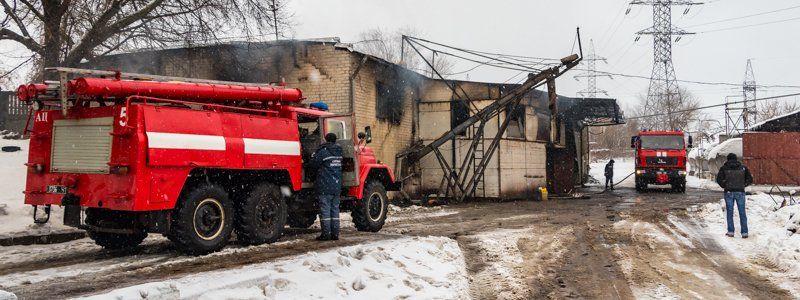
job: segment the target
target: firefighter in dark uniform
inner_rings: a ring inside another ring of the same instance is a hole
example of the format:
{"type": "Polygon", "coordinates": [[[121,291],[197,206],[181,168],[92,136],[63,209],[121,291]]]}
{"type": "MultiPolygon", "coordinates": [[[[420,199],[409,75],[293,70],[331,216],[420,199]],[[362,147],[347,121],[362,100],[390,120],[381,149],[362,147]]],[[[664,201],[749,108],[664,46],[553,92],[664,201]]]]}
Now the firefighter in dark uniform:
{"type": "Polygon", "coordinates": [[[336,144],[337,136],[333,133],[328,133],[325,137],[325,143],[321,144],[313,156],[312,160],[312,164],[316,170],[316,177],[315,184],[318,194],[320,213],[321,233],[317,240],[338,240],[340,227],[339,212],[340,195],[342,187],[342,148],[336,144]]]}
{"type": "Polygon", "coordinates": [[[613,166],[615,162],[612,158],[605,166],[604,174],[605,176],[605,189],[608,190],[614,190],[613,182],[614,168],[613,166]]]}

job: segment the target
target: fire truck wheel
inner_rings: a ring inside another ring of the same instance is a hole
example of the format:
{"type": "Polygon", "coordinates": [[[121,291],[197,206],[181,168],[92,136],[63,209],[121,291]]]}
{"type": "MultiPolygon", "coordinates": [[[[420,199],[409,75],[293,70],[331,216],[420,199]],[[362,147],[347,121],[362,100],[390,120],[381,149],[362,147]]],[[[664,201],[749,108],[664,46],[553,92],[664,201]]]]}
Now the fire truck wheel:
{"type": "Polygon", "coordinates": [[[233,206],[225,190],[216,185],[208,184],[202,184],[195,187],[180,198],[172,217],[171,232],[166,236],[176,244],[178,248],[190,254],[201,255],[219,250],[224,247],[230,237],[233,228],[234,212],[233,206]]]}
{"type": "Polygon", "coordinates": [[[247,197],[236,204],[237,210],[237,215],[236,232],[240,241],[246,244],[255,245],[275,242],[281,237],[283,229],[286,223],[287,214],[287,210],[285,201],[278,186],[270,183],[265,183],[255,186],[247,197]]]}
{"type": "Polygon", "coordinates": [[[289,214],[287,218],[287,222],[290,228],[306,229],[313,225],[316,220],[317,216],[317,212],[313,211],[305,212],[307,211],[300,211],[289,214]]]}
{"type": "Polygon", "coordinates": [[[681,193],[685,193],[686,189],[686,185],[685,182],[680,182],[672,184],[672,189],[674,192],[681,193]]]}
{"type": "Polygon", "coordinates": [[[384,224],[387,217],[388,207],[388,198],[385,188],[380,182],[374,181],[370,181],[366,186],[363,192],[364,198],[360,201],[358,201],[351,214],[354,224],[358,231],[378,232],[384,224]]]}

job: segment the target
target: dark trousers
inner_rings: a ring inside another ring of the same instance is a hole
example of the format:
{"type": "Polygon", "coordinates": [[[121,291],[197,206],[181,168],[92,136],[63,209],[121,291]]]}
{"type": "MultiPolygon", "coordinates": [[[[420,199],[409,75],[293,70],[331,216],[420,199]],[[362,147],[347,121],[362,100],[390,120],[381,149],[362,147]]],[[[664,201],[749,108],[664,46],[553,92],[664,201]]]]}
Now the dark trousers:
{"type": "Polygon", "coordinates": [[[339,210],[340,199],[338,195],[319,195],[320,220],[321,230],[321,235],[325,237],[338,237],[340,229],[339,210]]]}
{"type": "Polygon", "coordinates": [[[611,177],[606,177],[605,184],[605,189],[609,189],[609,188],[613,190],[613,178],[611,177]]]}

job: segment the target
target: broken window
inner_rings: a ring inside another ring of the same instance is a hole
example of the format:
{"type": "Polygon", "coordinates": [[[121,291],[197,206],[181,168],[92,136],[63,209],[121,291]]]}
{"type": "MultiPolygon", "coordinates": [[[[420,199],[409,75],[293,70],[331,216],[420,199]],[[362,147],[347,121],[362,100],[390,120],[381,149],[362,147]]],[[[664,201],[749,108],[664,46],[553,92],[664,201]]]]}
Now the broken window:
{"type": "Polygon", "coordinates": [[[506,138],[518,138],[525,139],[525,105],[516,105],[513,103],[507,107],[506,112],[510,118],[508,126],[506,129],[506,138]]]}
{"type": "Polygon", "coordinates": [[[389,122],[395,125],[399,125],[401,123],[404,111],[403,98],[400,91],[396,86],[383,83],[385,82],[376,81],[376,117],[380,120],[389,122]]]}
{"type": "Polygon", "coordinates": [[[538,122],[537,130],[536,135],[536,141],[549,141],[550,137],[549,138],[550,124],[550,119],[549,115],[536,112],[536,118],[538,122]]]}
{"type": "MultiPolygon", "coordinates": [[[[466,101],[461,100],[458,100],[450,102],[451,120],[451,130],[468,119],[469,117],[469,109],[466,101]]],[[[457,134],[462,136],[466,136],[466,131],[457,134]]]]}

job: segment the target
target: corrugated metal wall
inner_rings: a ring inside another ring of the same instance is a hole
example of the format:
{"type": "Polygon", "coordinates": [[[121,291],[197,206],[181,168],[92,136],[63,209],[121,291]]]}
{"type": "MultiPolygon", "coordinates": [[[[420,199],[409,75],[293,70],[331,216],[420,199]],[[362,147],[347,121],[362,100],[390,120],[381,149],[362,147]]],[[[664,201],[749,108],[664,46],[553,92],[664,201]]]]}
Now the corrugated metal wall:
{"type": "Polygon", "coordinates": [[[800,185],[800,133],[794,132],[777,133],[763,132],[747,132],[743,134],[743,150],[744,164],[750,169],[753,176],[755,184],[800,185]]]}

